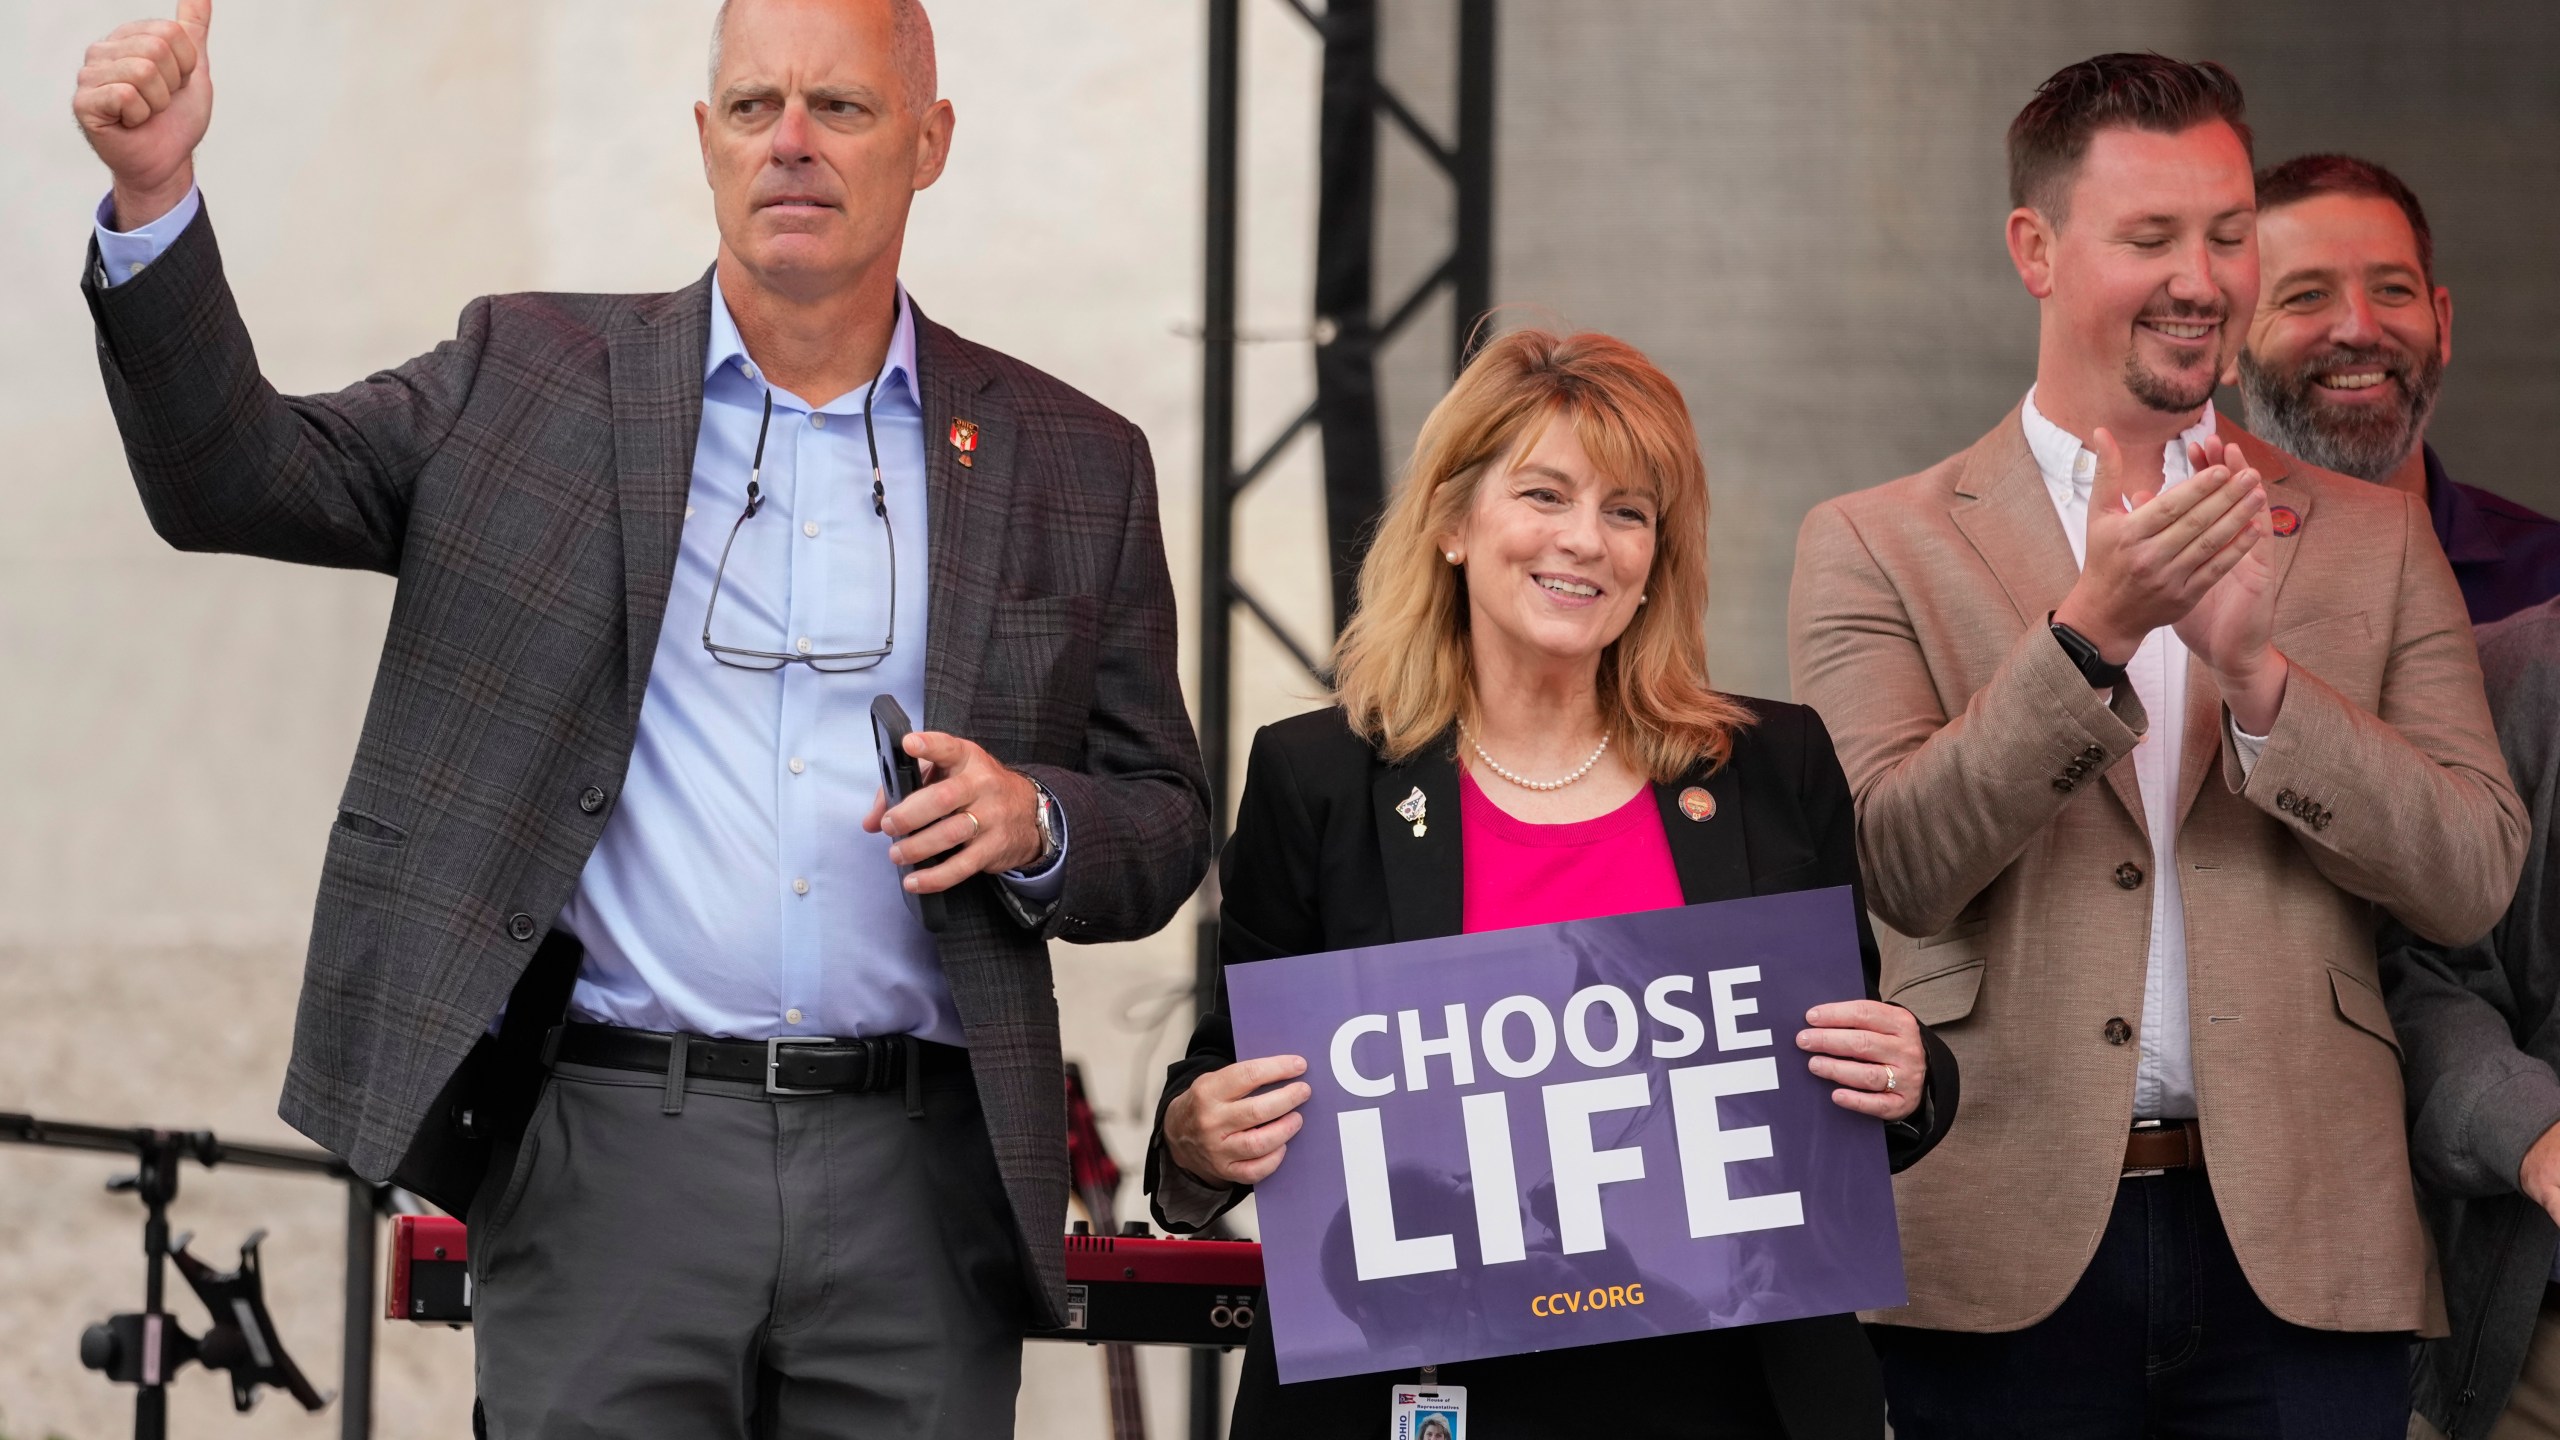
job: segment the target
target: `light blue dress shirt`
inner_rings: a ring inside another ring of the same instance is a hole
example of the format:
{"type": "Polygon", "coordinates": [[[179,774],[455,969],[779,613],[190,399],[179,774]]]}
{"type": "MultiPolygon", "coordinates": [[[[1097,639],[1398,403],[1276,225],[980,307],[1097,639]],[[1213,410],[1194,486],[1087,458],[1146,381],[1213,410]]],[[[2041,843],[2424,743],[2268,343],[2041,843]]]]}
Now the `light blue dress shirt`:
{"type": "MultiPolygon", "coordinates": [[[[889,525],[896,531],[894,651],[871,670],[822,675],[799,663],[762,673],[720,664],[702,646],[702,625],[720,555],[743,508],[767,385],[745,348],[715,278],[705,359],[704,406],[676,564],[624,786],[560,922],[587,950],[570,1008],[576,1017],[630,1027],[724,1037],[913,1035],[957,1046],[965,1042],[933,940],[909,911],[885,838],[861,830],[880,778],[868,707],[884,691],[921,718],[929,605],[926,466],[914,316],[904,293],[872,409],[889,520],[873,514],[861,389],[816,408],[774,389],[756,514],[739,527],[720,592],[715,641],[769,651],[874,649],[889,631],[889,525]]],[[[108,284],[125,281],[165,250],[201,207],[195,192],[167,217],[131,233],[109,231],[111,200],[100,205],[96,235],[108,284]]],[[[1054,900],[1063,881],[1063,852],[1038,874],[1000,877],[1034,907],[1054,900]]]]}

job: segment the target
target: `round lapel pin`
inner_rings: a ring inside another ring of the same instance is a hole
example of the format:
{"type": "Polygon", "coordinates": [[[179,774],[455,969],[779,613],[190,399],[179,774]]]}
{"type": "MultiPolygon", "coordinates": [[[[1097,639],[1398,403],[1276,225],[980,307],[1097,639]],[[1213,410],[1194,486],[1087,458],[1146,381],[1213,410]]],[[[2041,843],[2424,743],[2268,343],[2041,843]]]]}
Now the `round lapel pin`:
{"type": "Polygon", "coordinates": [[[1717,810],[1716,800],[1705,787],[1691,786],[1682,791],[1678,800],[1679,809],[1685,817],[1694,822],[1703,822],[1713,817],[1717,810]]]}
{"type": "Polygon", "coordinates": [[[2272,532],[2276,537],[2292,537],[2301,527],[2301,518],[2298,512],[2287,506],[2274,506],[2269,510],[2272,532]]]}

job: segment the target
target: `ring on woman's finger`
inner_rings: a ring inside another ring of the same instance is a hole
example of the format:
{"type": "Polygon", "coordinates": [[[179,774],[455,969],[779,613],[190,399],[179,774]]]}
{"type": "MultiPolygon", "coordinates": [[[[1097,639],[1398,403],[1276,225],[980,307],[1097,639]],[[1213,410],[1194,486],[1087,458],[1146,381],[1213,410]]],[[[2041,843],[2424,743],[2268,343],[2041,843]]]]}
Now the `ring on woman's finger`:
{"type": "Polygon", "coordinates": [[[1898,1093],[1898,1080],[1893,1066],[1887,1065],[1882,1067],[1884,1072],[1884,1083],[1882,1088],[1885,1093],[1898,1093]]]}

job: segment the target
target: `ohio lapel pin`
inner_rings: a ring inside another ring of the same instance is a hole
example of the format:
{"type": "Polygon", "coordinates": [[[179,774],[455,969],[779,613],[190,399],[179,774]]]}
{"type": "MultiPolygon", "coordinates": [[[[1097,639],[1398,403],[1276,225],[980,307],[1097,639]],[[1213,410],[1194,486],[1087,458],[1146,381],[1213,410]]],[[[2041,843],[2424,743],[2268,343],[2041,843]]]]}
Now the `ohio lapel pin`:
{"type": "Polygon", "coordinates": [[[957,453],[958,463],[965,468],[974,468],[974,453],[978,443],[978,428],[973,422],[966,419],[954,418],[949,433],[949,444],[957,453]]]}
{"type": "Polygon", "coordinates": [[[1683,815],[1693,822],[1703,822],[1713,817],[1717,809],[1716,802],[1708,790],[1699,786],[1690,786],[1683,790],[1679,796],[1678,805],[1683,815]]]}
{"type": "Polygon", "coordinates": [[[1426,836],[1427,796],[1417,785],[1395,808],[1396,815],[1411,823],[1413,835],[1417,838],[1426,836]]]}
{"type": "Polygon", "coordinates": [[[2298,512],[2288,506],[2272,506],[2269,513],[2273,535],[2279,538],[2292,537],[2301,527],[2301,518],[2298,512]]]}

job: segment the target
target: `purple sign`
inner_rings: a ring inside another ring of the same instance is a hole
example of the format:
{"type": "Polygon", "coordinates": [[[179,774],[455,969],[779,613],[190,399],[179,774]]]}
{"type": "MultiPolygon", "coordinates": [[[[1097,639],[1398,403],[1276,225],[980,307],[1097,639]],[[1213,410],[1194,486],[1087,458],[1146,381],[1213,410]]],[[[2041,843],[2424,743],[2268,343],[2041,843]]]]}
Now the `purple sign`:
{"type": "Polygon", "coordinates": [[[1256,1189],[1279,1378],[1291,1382],[1903,1304],[1906,1298],[1882,1127],[1836,1106],[1793,1040],[1812,1004],[1863,996],[1850,890],[1834,888],[1244,964],[1225,972],[1239,1055],[1301,1054],[1309,1061],[1305,1124],[1280,1167],[1256,1189]]]}

